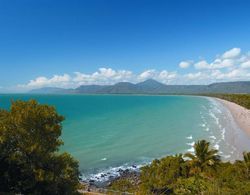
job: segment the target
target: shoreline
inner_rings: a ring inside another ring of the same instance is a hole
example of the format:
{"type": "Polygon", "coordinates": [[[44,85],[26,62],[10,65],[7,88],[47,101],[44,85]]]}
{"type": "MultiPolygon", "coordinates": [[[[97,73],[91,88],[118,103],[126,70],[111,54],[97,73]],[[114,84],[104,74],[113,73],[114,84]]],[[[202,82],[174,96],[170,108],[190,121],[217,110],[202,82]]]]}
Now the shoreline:
{"type": "MultiPolygon", "coordinates": [[[[238,152],[239,151],[239,155],[235,156],[233,160],[225,160],[228,161],[233,162],[238,159],[241,159],[242,152],[244,151],[243,146],[246,141],[245,139],[242,139],[242,136],[239,136],[238,133],[237,129],[242,132],[240,135],[244,134],[243,135],[247,134],[250,139],[250,110],[247,109],[235,103],[225,100],[213,97],[207,97],[213,99],[223,106],[227,111],[224,112],[226,113],[230,113],[230,117],[231,116],[228,120],[233,121],[234,124],[238,127],[235,132],[237,133],[235,135],[233,131],[228,131],[228,135],[231,135],[228,138],[226,134],[226,140],[228,140],[230,144],[236,146],[238,152]]],[[[119,175],[112,177],[111,177],[104,182],[103,181],[87,180],[82,180],[81,183],[85,185],[88,190],[93,191],[97,191],[101,189],[104,190],[102,189],[108,190],[108,188],[112,182],[121,179],[125,178],[130,180],[131,179],[135,178],[134,180],[138,182],[139,182],[138,175],[139,177],[140,171],[137,171],[129,169],[125,169],[123,170],[121,169],[116,172],[120,174],[119,175]]],[[[103,178],[107,176],[109,177],[110,175],[103,173],[101,174],[101,178],[103,178]]],[[[200,97],[204,98],[204,96],[193,96],[196,97],[200,97]]],[[[133,165],[136,166],[137,168],[137,165],[133,165]]]]}
{"type": "Polygon", "coordinates": [[[140,181],[140,171],[126,169],[121,171],[119,176],[112,178],[102,183],[98,183],[91,181],[81,181],[79,182],[83,185],[85,192],[91,192],[104,193],[113,192],[121,194],[120,193],[122,192],[118,191],[115,191],[109,188],[113,182],[117,181],[121,179],[126,179],[130,181],[132,183],[136,185],[139,185],[140,181]]]}
{"type": "Polygon", "coordinates": [[[235,103],[223,99],[217,98],[213,98],[216,100],[222,103],[231,113],[235,121],[241,130],[245,132],[248,136],[250,139],[250,110],[247,109],[235,103]]]}

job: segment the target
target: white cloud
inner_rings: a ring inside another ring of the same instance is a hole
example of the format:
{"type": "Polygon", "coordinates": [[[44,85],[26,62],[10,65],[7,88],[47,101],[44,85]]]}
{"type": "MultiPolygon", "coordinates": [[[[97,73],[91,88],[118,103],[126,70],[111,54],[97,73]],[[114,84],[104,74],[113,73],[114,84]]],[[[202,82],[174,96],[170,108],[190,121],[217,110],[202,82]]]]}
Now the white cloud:
{"type": "Polygon", "coordinates": [[[218,69],[225,68],[229,67],[234,66],[234,60],[230,59],[222,59],[219,58],[215,59],[210,65],[207,61],[203,60],[198,62],[194,64],[194,67],[197,69],[218,69]]]}
{"type": "Polygon", "coordinates": [[[241,49],[239,48],[234,48],[232,49],[227,51],[222,55],[217,56],[217,58],[216,58],[210,63],[205,60],[199,61],[193,64],[196,69],[222,69],[235,67],[239,65],[240,64],[244,64],[243,66],[247,66],[244,63],[248,60],[250,60],[250,58],[249,54],[243,55],[241,55],[241,49]]]}
{"type": "Polygon", "coordinates": [[[55,75],[49,78],[44,76],[41,76],[29,81],[25,84],[19,85],[13,90],[18,91],[25,91],[36,88],[47,87],[56,87],[73,88],[77,87],[81,85],[86,85],[95,84],[102,85],[113,84],[119,82],[131,82],[135,83],[143,81],[151,78],[159,81],[166,84],[208,84],[214,82],[229,81],[246,80],[250,80],[250,53],[240,54],[241,51],[240,48],[234,48],[221,55],[217,55],[217,57],[209,63],[206,59],[202,60],[195,63],[192,61],[183,61],[179,63],[179,67],[186,68],[193,64],[194,68],[198,70],[187,69],[191,71],[180,74],[176,71],[149,69],[142,72],[136,74],[129,70],[116,70],[109,68],[100,68],[96,71],[89,74],[80,72],[76,72],[71,75],[67,74],[59,75],[55,75]]]}
{"type": "Polygon", "coordinates": [[[218,69],[223,68],[230,67],[234,65],[234,60],[230,59],[222,59],[216,58],[218,59],[215,59],[213,63],[210,64],[210,68],[213,69],[218,69]]]}
{"type": "Polygon", "coordinates": [[[133,77],[133,73],[130,71],[124,70],[120,70],[116,71],[110,68],[100,68],[100,69],[92,74],[86,74],[78,72],[75,72],[75,76],[73,79],[74,82],[80,84],[112,84],[116,82],[127,81],[132,80],[133,77]]]}
{"type": "Polygon", "coordinates": [[[223,72],[219,70],[214,70],[211,72],[211,76],[216,80],[221,81],[231,81],[244,80],[248,80],[250,79],[249,76],[249,72],[246,72],[245,70],[238,68],[239,69],[235,69],[225,72],[223,72]]]}
{"type": "Polygon", "coordinates": [[[209,69],[211,67],[210,64],[207,63],[207,61],[203,60],[201,61],[200,61],[194,64],[195,68],[198,69],[209,69]]]}
{"type": "Polygon", "coordinates": [[[67,87],[69,82],[70,82],[71,78],[68,74],[63,74],[65,75],[55,75],[51,78],[50,79],[46,77],[42,76],[35,78],[37,79],[31,80],[27,83],[29,84],[23,85],[19,85],[19,87],[30,88],[37,88],[47,86],[67,87]]]}
{"type": "Polygon", "coordinates": [[[187,78],[192,80],[193,79],[197,79],[201,78],[202,74],[201,72],[196,72],[198,73],[190,73],[186,75],[187,78]]]}
{"type": "Polygon", "coordinates": [[[179,75],[175,72],[169,72],[165,70],[164,70],[160,72],[159,72],[155,78],[153,78],[161,82],[167,84],[171,84],[174,80],[175,82],[175,80],[178,76],[179,75]]]}
{"type": "Polygon", "coordinates": [[[139,75],[139,79],[141,80],[150,79],[148,78],[153,78],[155,76],[156,72],[156,70],[152,69],[148,70],[145,71],[140,74],[139,75]]]}
{"type": "Polygon", "coordinates": [[[160,72],[158,76],[160,79],[172,79],[176,77],[177,76],[176,72],[169,72],[165,70],[164,70],[160,72]]]}
{"type": "Polygon", "coordinates": [[[241,49],[239,48],[233,48],[225,52],[222,56],[222,58],[226,59],[227,58],[234,58],[240,55],[241,51],[241,49]]]}
{"type": "Polygon", "coordinates": [[[241,65],[242,68],[250,68],[250,60],[243,62],[241,65]]]}
{"type": "Polygon", "coordinates": [[[175,72],[170,72],[166,70],[158,71],[157,71],[153,69],[149,69],[151,70],[147,70],[141,73],[137,76],[135,76],[135,81],[138,82],[143,81],[147,79],[154,79],[167,84],[172,82],[170,81],[172,81],[177,77],[177,73],[175,72]]]}
{"type": "Polygon", "coordinates": [[[179,63],[179,67],[182,68],[188,68],[191,64],[193,62],[189,61],[182,61],[179,63]]]}

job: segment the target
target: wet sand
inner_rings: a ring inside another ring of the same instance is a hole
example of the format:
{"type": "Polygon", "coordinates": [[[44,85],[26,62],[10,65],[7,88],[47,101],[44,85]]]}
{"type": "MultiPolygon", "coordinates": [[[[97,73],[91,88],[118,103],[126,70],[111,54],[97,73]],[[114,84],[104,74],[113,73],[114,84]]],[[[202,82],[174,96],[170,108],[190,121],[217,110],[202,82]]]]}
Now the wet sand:
{"type": "Polygon", "coordinates": [[[247,109],[235,103],[227,101],[222,99],[216,98],[218,101],[222,102],[222,104],[228,108],[235,120],[239,127],[246,132],[246,133],[250,138],[250,110],[247,109]]]}

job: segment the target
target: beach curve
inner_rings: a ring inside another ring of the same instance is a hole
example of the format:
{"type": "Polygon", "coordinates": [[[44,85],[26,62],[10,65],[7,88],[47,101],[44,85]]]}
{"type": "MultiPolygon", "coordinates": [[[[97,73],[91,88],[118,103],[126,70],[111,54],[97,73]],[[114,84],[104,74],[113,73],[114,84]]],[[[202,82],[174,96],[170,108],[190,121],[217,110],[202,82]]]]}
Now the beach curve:
{"type": "Polygon", "coordinates": [[[228,101],[223,99],[217,98],[213,98],[220,102],[226,107],[227,107],[229,111],[230,111],[232,115],[235,120],[235,121],[240,128],[241,129],[246,132],[246,133],[250,138],[250,110],[247,109],[233,102],[228,101]]]}

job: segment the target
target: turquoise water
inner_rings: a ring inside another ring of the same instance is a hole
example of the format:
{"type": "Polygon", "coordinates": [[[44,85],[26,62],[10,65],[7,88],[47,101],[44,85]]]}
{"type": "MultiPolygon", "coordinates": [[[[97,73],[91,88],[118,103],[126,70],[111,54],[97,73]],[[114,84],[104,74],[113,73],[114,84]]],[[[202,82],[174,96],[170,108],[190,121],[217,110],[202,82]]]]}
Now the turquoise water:
{"type": "Polygon", "coordinates": [[[70,152],[79,162],[83,177],[101,179],[100,173],[106,173],[115,172],[121,168],[135,168],[142,164],[150,162],[153,158],[159,158],[165,155],[180,153],[184,153],[188,151],[193,151],[192,146],[195,140],[204,138],[212,142],[214,147],[222,150],[226,158],[231,158],[233,148],[229,148],[231,144],[225,138],[225,129],[232,129],[232,125],[226,126],[228,119],[225,114],[224,108],[207,98],[187,96],[145,96],[93,95],[0,95],[0,108],[9,108],[10,103],[10,99],[35,99],[44,104],[54,105],[59,113],[65,116],[66,119],[63,124],[62,138],[65,144],[60,150],[70,152]],[[224,144],[228,144],[227,148],[224,144]]]}

